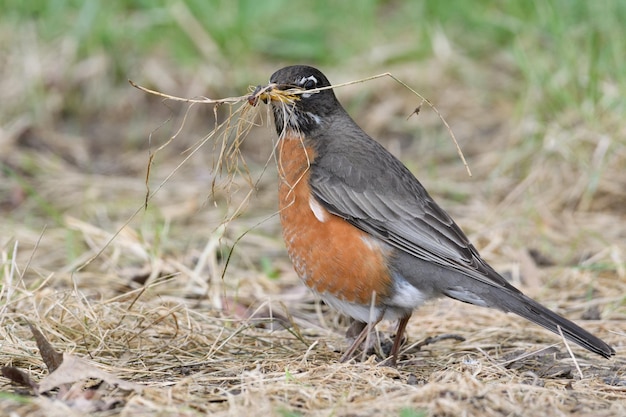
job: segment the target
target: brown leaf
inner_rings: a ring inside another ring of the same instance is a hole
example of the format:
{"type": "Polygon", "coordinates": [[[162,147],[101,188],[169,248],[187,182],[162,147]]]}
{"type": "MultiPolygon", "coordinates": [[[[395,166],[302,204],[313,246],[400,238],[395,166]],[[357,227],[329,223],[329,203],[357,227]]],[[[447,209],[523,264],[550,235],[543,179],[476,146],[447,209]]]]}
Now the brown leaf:
{"type": "Polygon", "coordinates": [[[37,390],[37,383],[31,380],[28,374],[21,370],[15,367],[10,366],[6,367],[2,367],[0,371],[3,376],[11,381],[16,384],[37,390]]]}
{"type": "Polygon", "coordinates": [[[89,378],[100,379],[111,385],[113,385],[125,390],[133,390],[139,392],[143,390],[144,386],[117,378],[110,374],[97,368],[85,361],[65,352],[61,365],[53,372],[42,380],[39,385],[40,392],[46,392],[64,384],[70,384],[80,380],[89,378]]]}
{"type": "Polygon", "coordinates": [[[29,322],[28,324],[35,339],[39,350],[43,360],[47,367],[50,373],[54,372],[61,364],[63,360],[63,354],[56,351],[42,333],[31,324],[29,322]]]}

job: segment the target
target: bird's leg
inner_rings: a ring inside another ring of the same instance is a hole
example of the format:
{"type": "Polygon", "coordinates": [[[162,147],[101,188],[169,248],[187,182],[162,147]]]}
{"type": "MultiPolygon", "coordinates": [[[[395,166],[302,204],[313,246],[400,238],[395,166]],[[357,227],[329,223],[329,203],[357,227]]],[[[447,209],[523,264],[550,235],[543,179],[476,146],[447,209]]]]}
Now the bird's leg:
{"type": "Polygon", "coordinates": [[[340,360],[341,363],[348,361],[354,354],[356,350],[365,340],[368,334],[374,329],[377,324],[381,321],[382,317],[371,323],[364,323],[356,321],[352,323],[347,332],[346,336],[353,336],[359,329],[360,332],[353,342],[342,356],[340,360]]]}
{"type": "Polygon", "coordinates": [[[367,326],[367,323],[363,322],[353,319],[351,319],[351,321],[350,325],[346,331],[346,340],[350,343],[352,343],[357,336],[362,332],[363,328],[367,326]]]}
{"type": "Polygon", "coordinates": [[[398,354],[402,339],[404,333],[408,322],[411,316],[411,313],[399,320],[396,333],[392,347],[389,359],[390,361],[390,365],[395,367],[396,365],[398,354]]]}
{"type": "MultiPolygon", "coordinates": [[[[349,327],[346,331],[346,342],[350,347],[355,340],[367,325],[367,323],[363,322],[353,319],[351,319],[351,323],[349,327]]],[[[369,335],[364,341],[361,345],[362,351],[368,353],[375,350],[379,351],[377,344],[378,338],[375,330],[372,330],[369,335]]]]}

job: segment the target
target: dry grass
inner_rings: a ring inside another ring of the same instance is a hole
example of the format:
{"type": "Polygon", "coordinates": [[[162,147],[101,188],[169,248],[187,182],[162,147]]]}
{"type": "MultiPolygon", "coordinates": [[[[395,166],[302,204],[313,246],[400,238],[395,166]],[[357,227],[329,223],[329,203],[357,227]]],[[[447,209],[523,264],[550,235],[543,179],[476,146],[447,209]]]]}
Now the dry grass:
{"type": "MultiPolygon", "coordinates": [[[[425,62],[416,80],[414,67],[385,68],[412,85],[429,86],[431,97],[457,134],[475,176],[469,180],[436,114],[423,110],[417,119],[404,120],[418,102],[404,90],[379,81],[349,87],[339,95],[347,103],[365,89],[373,95],[354,111],[356,119],[376,137],[392,138],[385,144],[406,161],[476,243],[483,255],[530,295],[582,324],[614,346],[618,356],[607,362],[573,346],[575,361],[558,338],[516,317],[444,300],[419,309],[408,326],[408,338],[397,370],[379,365],[373,356],[360,363],[340,364],[345,323],[333,312],[318,304],[299,282],[284,253],[275,213],[275,168],[271,166],[271,128],[255,125],[240,148],[248,168],[221,178],[212,168],[223,147],[205,135],[216,125],[202,121],[213,113],[193,107],[184,131],[152,161],[150,185],[155,194],[144,212],[146,151],[120,147],[128,120],[118,108],[101,114],[104,134],[95,127],[93,137],[71,137],[53,124],[39,125],[16,114],[2,131],[2,162],[5,167],[0,187],[4,220],[0,224],[0,364],[24,369],[36,381],[48,374],[27,323],[37,326],[57,350],[81,357],[119,378],[147,386],[140,394],[104,385],[96,391],[100,402],[69,400],[52,395],[34,396],[0,378],[0,415],[66,416],[105,415],[351,416],[388,415],[546,416],[575,415],[613,416],[626,414],[625,305],[626,284],[625,249],[626,132],[620,119],[608,114],[597,131],[574,114],[546,127],[543,136],[532,119],[514,123],[512,108],[483,104],[482,93],[445,74],[443,62],[425,62]],[[443,341],[417,349],[415,345],[427,336],[460,334],[465,342],[443,341]],[[188,153],[178,154],[207,139],[208,143],[181,165],[188,153]],[[529,146],[527,138],[540,135],[541,146],[529,146]],[[405,141],[408,131],[424,137],[418,141],[405,141]],[[223,277],[227,255],[234,246],[233,256],[223,277]],[[120,138],[102,142],[112,131],[120,138]]],[[[171,133],[153,133],[154,149],[167,142],[181,124],[186,109],[158,107],[134,91],[114,91],[142,120],[144,137],[172,113],[171,133]]],[[[23,79],[5,67],[1,79],[23,79]]],[[[383,347],[392,326],[381,325],[383,347]]],[[[47,97],[46,107],[54,118],[54,97],[47,97]]],[[[52,62],[56,56],[39,51],[42,62],[52,62]]],[[[51,65],[59,75],[67,69],[51,65]]]]}

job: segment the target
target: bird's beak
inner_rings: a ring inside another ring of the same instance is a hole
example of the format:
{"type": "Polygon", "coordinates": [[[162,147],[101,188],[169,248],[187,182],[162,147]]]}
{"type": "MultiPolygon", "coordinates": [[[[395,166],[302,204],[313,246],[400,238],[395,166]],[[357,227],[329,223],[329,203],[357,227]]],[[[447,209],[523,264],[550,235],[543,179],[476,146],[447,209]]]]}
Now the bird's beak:
{"type": "Polygon", "coordinates": [[[266,86],[257,86],[248,97],[248,103],[253,106],[257,106],[259,98],[261,100],[266,104],[270,101],[276,101],[290,104],[299,99],[299,95],[292,94],[289,88],[285,89],[285,86],[274,83],[271,83],[266,86]]]}
{"type": "Polygon", "coordinates": [[[263,101],[266,105],[271,98],[271,92],[276,85],[274,84],[269,84],[265,86],[258,85],[252,92],[248,97],[248,103],[253,106],[257,105],[259,99],[263,101]]]}

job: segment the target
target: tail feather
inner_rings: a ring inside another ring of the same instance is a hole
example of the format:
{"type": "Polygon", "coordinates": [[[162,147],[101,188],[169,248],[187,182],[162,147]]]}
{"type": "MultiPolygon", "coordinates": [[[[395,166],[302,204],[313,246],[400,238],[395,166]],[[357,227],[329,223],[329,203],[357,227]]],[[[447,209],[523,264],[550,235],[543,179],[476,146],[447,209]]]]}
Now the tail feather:
{"type": "Polygon", "coordinates": [[[614,349],[606,343],[574,323],[564,318],[528,297],[520,293],[507,293],[507,296],[500,298],[498,306],[506,311],[512,312],[559,335],[559,327],[565,338],[596,354],[609,358],[615,354],[614,349]]]}

